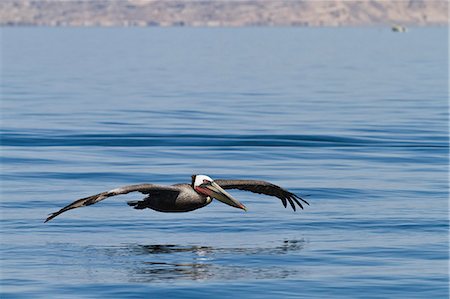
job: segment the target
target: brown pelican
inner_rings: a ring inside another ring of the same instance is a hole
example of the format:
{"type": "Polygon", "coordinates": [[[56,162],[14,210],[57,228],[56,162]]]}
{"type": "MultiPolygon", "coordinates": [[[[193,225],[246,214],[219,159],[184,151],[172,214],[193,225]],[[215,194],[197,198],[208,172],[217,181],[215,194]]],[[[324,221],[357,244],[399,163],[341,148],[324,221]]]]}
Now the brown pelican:
{"type": "Polygon", "coordinates": [[[137,201],[129,201],[128,204],[136,209],[143,209],[148,208],[162,212],[187,212],[201,208],[209,204],[214,198],[233,207],[239,208],[247,211],[246,207],[223,189],[238,189],[271,196],[275,196],[281,200],[286,209],[288,201],[294,212],[296,209],[295,203],[303,210],[302,202],[309,205],[308,202],[296,195],[276,185],[265,181],[249,180],[214,180],[205,175],[192,175],[192,184],[176,184],[169,186],[150,184],[142,184],[125,186],[77,200],[56,212],[49,215],[45,222],[49,221],[63,212],[80,207],[91,205],[110,197],[137,191],[146,195],[144,199],[137,201]]]}

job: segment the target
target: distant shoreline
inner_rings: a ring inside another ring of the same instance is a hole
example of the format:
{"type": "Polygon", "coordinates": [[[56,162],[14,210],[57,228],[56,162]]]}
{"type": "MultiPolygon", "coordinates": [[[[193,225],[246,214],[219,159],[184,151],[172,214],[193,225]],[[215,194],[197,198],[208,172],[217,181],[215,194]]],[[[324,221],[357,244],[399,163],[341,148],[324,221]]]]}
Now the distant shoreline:
{"type": "Polygon", "coordinates": [[[28,0],[2,0],[0,4],[0,27],[29,27],[33,26],[48,27],[385,27],[395,25],[400,25],[409,27],[442,26],[448,26],[449,22],[448,9],[448,1],[407,0],[403,1],[353,1],[349,0],[321,1],[270,0],[260,1],[242,1],[222,0],[198,1],[124,0],[116,1],[98,0],[94,1],[82,0],[67,1],[45,0],[38,1],[28,0]]]}
{"type": "MultiPolygon", "coordinates": [[[[133,28],[152,29],[173,29],[177,28],[196,29],[241,29],[252,28],[256,29],[261,28],[268,28],[279,29],[283,28],[314,29],[344,29],[348,28],[371,29],[376,29],[374,28],[391,30],[396,24],[368,25],[357,25],[359,26],[351,25],[329,26],[325,25],[321,26],[272,26],[268,25],[250,26],[178,26],[119,26],[121,25],[113,26],[99,26],[95,25],[83,26],[69,26],[71,25],[63,26],[41,25],[28,25],[20,24],[8,25],[0,24],[0,28],[6,29],[23,28],[68,28],[80,29],[99,28],[109,29],[118,28],[129,29],[133,28]]],[[[448,25],[436,24],[430,25],[416,25],[404,26],[408,29],[423,28],[446,28],[448,25]]]]}

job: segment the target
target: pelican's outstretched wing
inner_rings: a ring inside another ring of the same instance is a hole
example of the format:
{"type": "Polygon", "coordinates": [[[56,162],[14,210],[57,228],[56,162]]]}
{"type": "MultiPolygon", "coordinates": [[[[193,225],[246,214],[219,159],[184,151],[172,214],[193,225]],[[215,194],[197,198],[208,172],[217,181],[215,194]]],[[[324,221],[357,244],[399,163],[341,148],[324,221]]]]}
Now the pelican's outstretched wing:
{"type": "Polygon", "coordinates": [[[303,207],[300,201],[308,205],[310,204],[300,197],[295,194],[288,191],[278,186],[271,183],[265,181],[249,180],[229,180],[219,179],[214,181],[224,189],[236,189],[254,192],[255,193],[263,194],[280,198],[285,208],[286,206],[288,201],[295,212],[296,208],[294,202],[303,209],[303,207]]]}
{"type": "Polygon", "coordinates": [[[133,185],[125,186],[108,191],[77,200],[58,211],[51,214],[49,216],[45,221],[45,223],[49,221],[60,214],[66,211],[77,208],[94,204],[107,198],[113,196],[125,194],[137,191],[144,194],[149,194],[155,192],[161,193],[162,192],[173,194],[181,192],[177,187],[173,186],[165,186],[150,184],[139,184],[137,185],[133,185]]]}

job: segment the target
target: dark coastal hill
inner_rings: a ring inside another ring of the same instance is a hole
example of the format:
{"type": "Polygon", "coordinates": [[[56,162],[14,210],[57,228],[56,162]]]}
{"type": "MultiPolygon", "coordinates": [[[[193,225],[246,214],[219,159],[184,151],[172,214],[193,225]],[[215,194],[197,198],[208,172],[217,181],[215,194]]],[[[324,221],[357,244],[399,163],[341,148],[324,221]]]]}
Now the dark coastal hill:
{"type": "Polygon", "coordinates": [[[170,1],[132,0],[110,1],[100,0],[94,1],[81,0],[75,1],[37,0],[2,0],[0,4],[0,25],[5,26],[360,26],[401,24],[406,25],[448,25],[448,1],[442,0],[368,1],[301,1],[271,0],[241,1],[231,0],[215,1],[211,0],[195,1],[170,1]]]}

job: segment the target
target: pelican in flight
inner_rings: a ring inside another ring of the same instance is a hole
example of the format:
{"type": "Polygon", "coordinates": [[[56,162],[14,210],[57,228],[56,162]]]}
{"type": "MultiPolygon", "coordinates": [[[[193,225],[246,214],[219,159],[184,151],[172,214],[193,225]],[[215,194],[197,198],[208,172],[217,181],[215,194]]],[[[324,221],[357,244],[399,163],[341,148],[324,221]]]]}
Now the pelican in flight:
{"type": "Polygon", "coordinates": [[[223,189],[238,189],[271,196],[275,196],[281,200],[286,209],[288,201],[294,212],[296,209],[296,204],[303,209],[302,202],[309,205],[308,202],[296,195],[276,185],[265,181],[249,180],[224,180],[222,179],[214,180],[205,175],[192,175],[192,184],[176,184],[169,186],[150,184],[142,184],[125,186],[77,200],[56,212],[49,215],[45,222],[49,221],[62,213],[72,209],[91,205],[110,197],[137,191],[148,196],[143,199],[138,201],[130,201],[126,203],[136,209],[144,209],[148,208],[162,212],[186,212],[195,210],[203,207],[211,203],[213,198],[229,205],[246,211],[247,208],[226,191],[223,189]]]}

